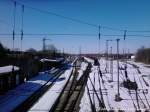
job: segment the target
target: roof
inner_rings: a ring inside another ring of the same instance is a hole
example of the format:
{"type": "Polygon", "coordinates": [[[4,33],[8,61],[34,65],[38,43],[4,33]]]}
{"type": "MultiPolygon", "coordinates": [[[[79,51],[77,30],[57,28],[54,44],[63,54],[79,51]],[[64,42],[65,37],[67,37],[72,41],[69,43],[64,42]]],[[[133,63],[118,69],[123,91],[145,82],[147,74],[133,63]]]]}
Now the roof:
{"type": "Polygon", "coordinates": [[[48,59],[44,58],[39,61],[44,62],[58,62],[63,61],[63,58],[52,59],[48,59]]]}
{"type": "Polygon", "coordinates": [[[0,74],[4,74],[12,72],[14,66],[14,71],[18,71],[19,69],[19,67],[11,65],[6,66],[0,67],[0,74]]]}

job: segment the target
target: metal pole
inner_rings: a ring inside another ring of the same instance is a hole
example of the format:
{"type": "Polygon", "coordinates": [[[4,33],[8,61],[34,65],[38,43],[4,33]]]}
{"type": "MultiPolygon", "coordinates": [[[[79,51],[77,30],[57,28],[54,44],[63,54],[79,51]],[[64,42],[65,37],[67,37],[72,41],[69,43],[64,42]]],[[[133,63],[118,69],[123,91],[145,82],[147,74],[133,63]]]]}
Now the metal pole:
{"type": "Polygon", "coordinates": [[[117,43],[117,76],[118,74],[117,81],[117,86],[118,86],[117,90],[117,94],[115,100],[117,101],[121,101],[123,99],[120,97],[119,84],[119,43],[120,39],[116,39],[117,43]]]}
{"type": "Polygon", "coordinates": [[[108,47],[108,41],[110,40],[107,40],[106,43],[106,49],[107,61],[108,59],[108,49],[109,45],[108,47]]]}
{"type": "Polygon", "coordinates": [[[14,46],[15,34],[15,24],[16,12],[16,1],[14,1],[14,11],[13,15],[14,17],[13,30],[13,52],[14,50],[14,46]]]}
{"type": "MultiPolygon", "coordinates": [[[[99,36],[98,34],[99,38],[99,44],[98,42],[99,46],[99,53],[98,51],[99,55],[99,58],[97,59],[101,59],[101,53],[100,55],[101,51],[101,48],[100,43],[101,35],[100,31],[101,27],[99,25],[99,36]]],[[[101,66],[101,62],[99,62],[99,68],[101,66]]]]}
{"type": "Polygon", "coordinates": [[[118,80],[118,94],[120,97],[119,86],[119,40],[121,39],[117,39],[117,68],[118,80]]]}
{"type": "Polygon", "coordinates": [[[109,57],[108,53],[109,43],[109,41],[113,41],[111,40],[106,40],[106,72],[110,71],[108,69],[108,55],[109,57]]]}
{"type": "Polygon", "coordinates": [[[100,46],[100,42],[101,36],[100,31],[101,27],[99,25],[99,57],[100,55],[101,50],[100,52],[101,49],[100,46]]]}
{"type": "Polygon", "coordinates": [[[126,36],[127,30],[125,30],[124,33],[124,60],[126,64],[125,63],[125,68],[127,68],[127,60],[126,57],[127,59],[127,55],[126,42],[126,36]]]}
{"type": "Polygon", "coordinates": [[[79,57],[81,57],[81,46],[79,46],[79,57]]]}
{"type": "MultiPolygon", "coordinates": [[[[15,25],[16,13],[16,1],[14,1],[14,7],[13,14],[14,18],[13,29],[13,51],[12,49],[13,53],[14,54],[15,54],[14,51],[14,46],[15,34],[15,25]]],[[[14,66],[13,64],[13,68],[14,70],[14,66]]]]}
{"type": "Polygon", "coordinates": [[[64,47],[63,49],[63,58],[64,56],[64,47]]]}
{"type": "Polygon", "coordinates": [[[43,51],[45,51],[45,38],[43,38],[43,51]]]}
{"type": "Polygon", "coordinates": [[[111,60],[110,61],[110,71],[112,78],[111,76],[111,81],[113,81],[113,60],[112,51],[112,47],[110,47],[111,60]]]}
{"type": "Polygon", "coordinates": [[[21,32],[21,50],[22,52],[22,47],[23,35],[23,21],[24,9],[24,5],[22,5],[22,19],[21,32]]]}
{"type": "Polygon", "coordinates": [[[108,62],[107,64],[108,58],[108,40],[106,40],[106,72],[109,72],[107,71],[108,69],[108,62]]]}

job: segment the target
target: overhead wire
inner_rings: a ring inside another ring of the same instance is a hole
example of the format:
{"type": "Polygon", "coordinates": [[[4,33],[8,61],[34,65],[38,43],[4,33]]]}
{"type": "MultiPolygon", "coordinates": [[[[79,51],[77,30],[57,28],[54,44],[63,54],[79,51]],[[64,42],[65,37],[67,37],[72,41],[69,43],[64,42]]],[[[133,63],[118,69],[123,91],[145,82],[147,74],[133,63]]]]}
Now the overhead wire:
{"type": "MultiPolygon", "coordinates": [[[[46,36],[44,35],[49,36],[97,36],[97,34],[92,33],[94,34],[90,34],[86,33],[88,34],[84,33],[24,33],[23,35],[27,36],[25,37],[30,36],[30,37],[33,36],[46,36]]],[[[114,35],[116,34],[102,34],[101,32],[101,36],[106,37],[120,37],[124,38],[124,36],[119,34],[114,35]]],[[[134,38],[138,37],[142,37],[140,38],[145,37],[150,37],[150,35],[143,35],[137,34],[133,35],[129,34],[125,36],[128,36],[128,38],[130,37],[134,37],[134,38]]],[[[12,35],[11,33],[0,33],[0,38],[4,36],[8,36],[8,37],[12,35]]],[[[15,36],[21,35],[21,33],[19,33],[17,34],[16,32],[15,36]]]]}
{"type": "MultiPolygon", "coordinates": [[[[51,11],[48,11],[33,7],[23,3],[19,1],[16,1],[16,3],[20,5],[24,5],[24,7],[37,11],[43,13],[48,14],[59,17],[65,19],[79,23],[88,25],[94,27],[98,28],[99,26],[99,25],[91,23],[78,19],[77,19],[70,17],[59,14],[51,11]]],[[[124,32],[126,30],[124,29],[113,28],[111,27],[101,25],[101,28],[109,30],[118,31],[124,32]]],[[[128,30],[128,32],[140,32],[141,33],[150,32],[150,31],[146,30],[148,31],[140,30],[142,31],[138,30],[128,30]]],[[[16,0],[12,0],[10,1],[14,1],[16,0]]]]}
{"type": "MultiPolygon", "coordinates": [[[[43,13],[48,14],[59,17],[65,19],[69,20],[83,24],[84,24],[94,27],[98,27],[98,25],[90,23],[77,19],[69,17],[62,15],[49,11],[44,10],[32,7],[28,5],[24,4],[21,2],[17,2],[19,1],[15,2],[20,5],[24,5],[24,7],[37,11],[43,13]]],[[[11,0],[14,1],[16,0],[11,0]]]]}

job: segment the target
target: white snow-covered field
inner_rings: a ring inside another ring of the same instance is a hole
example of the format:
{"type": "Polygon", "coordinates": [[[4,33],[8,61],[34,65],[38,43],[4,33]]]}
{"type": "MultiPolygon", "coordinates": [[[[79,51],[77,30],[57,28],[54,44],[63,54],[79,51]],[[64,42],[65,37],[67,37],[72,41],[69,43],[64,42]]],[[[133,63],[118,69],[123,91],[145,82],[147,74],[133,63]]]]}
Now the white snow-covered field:
{"type": "Polygon", "coordinates": [[[78,75],[77,80],[81,79],[80,78],[83,74],[83,73],[86,69],[88,65],[88,63],[84,62],[82,62],[81,65],[81,67],[78,71],[78,75]]]}
{"type": "Polygon", "coordinates": [[[0,112],[9,112],[11,111],[24,101],[43,85],[47,83],[48,80],[52,78],[54,71],[56,71],[56,69],[54,70],[50,70],[48,74],[48,72],[42,73],[40,73],[35,77],[24,83],[20,85],[14,89],[9,91],[5,94],[4,95],[0,95],[0,112]]]}
{"type": "MultiPolygon", "coordinates": [[[[103,99],[107,110],[112,110],[112,109],[116,111],[120,110],[124,110],[126,112],[133,112],[140,109],[140,110],[144,111],[146,110],[150,111],[150,77],[149,79],[150,72],[150,68],[145,67],[145,64],[137,63],[130,61],[131,64],[127,64],[127,69],[128,77],[132,82],[136,81],[138,86],[137,95],[137,97],[135,93],[136,93],[134,89],[130,92],[133,94],[130,94],[128,89],[124,88],[121,83],[125,80],[126,80],[124,70],[120,70],[119,75],[120,73],[120,78],[119,76],[120,81],[119,85],[120,85],[119,91],[120,93],[120,97],[123,99],[119,102],[115,101],[115,96],[117,93],[117,61],[113,61],[113,82],[110,82],[111,78],[112,78],[112,74],[108,73],[106,73],[105,69],[106,65],[106,61],[105,59],[101,59],[100,61],[101,65],[100,68],[103,74],[101,79],[100,77],[99,79],[99,71],[98,73],[99,68],[98,67],[93,65],[92,68],[92,70],[89,77],[91,77],[88,80],[87,85],[85,88],[85,91],[82,98],[80,105],[80,112],[91,112],[91,106],[90,99],[88,94],[87,87],[88,85],[88,87],[90,91],[90,95],[92,102],[92,104],[94,104],[97,111],[100,109],[99,103],[98,96],[101,100],[100,90],[98,89],[101,88],[102,89],[103,99]],[[132,64],[136,64],[141,72],[141,74],[139,74],[138,70],[131,65],[132,64]],[[93,88],[92,84],[93,83],[95,90],[96,88],[96,94],[95,92],[93,88]],[[91,79],[92,83],[91,84],[90,80],[91,79]],[[99,80],[100,78],[100,82],[99,80]]],[[[120,67],[124,67],[124,63],[123,62],[119,62],[120,67]]],[[[91,59],[85,58],[90,62],[92,62],[91,59]]],[[[109,60],[108,63],[110,63],[109,60]]],[[[110,67],[108,70],[109,71],[110,67]]]]}

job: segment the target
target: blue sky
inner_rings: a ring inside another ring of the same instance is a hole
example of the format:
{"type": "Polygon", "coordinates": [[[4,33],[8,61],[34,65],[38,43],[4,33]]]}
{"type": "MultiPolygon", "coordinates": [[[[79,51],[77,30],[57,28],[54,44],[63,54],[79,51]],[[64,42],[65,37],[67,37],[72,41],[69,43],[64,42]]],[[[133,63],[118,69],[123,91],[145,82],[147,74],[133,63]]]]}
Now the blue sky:
{"type": "MultiPolygon", "coordinates": [[[[47,11],[53,12],[64,16],[73,18],[81,20],[89,23],[125,30],[150,30],[150,0],[16,0],[21,2],[24,4],[36,8],[47,11]]],[[[45,43],[50,44],[54,44],[57,48],[61,50],[64,48],[66,52],[77,53],[79,52],[79,48],[81,45],[82,52],[86,53],[89,52],[98,52],[98,35],[98,28],[64,19],[64,18],[59,17],[52,15],[44,13],[25,7],[24,18],[24,34],[31,33],[38,34],[42,33],[46,34],[47,33],[70,33],[77,34],[75,33],[90,34],[95,34],[95,36],[64,36],[60,35],[54,36],[47,35],[27,36],[25,34],[23,41],[23,49],[34,48],[39,50],[42,49],[42,37],[50,38],[52,40],[45,43]]],[[[7,33],[12,33],[13,19],[13,2],[10,0],[0,0],[0,34],[7,33]]],[[[127,48],[130,49],[130,52],[135,52],[137,48],[140,48],[141,46],[150,47],[150,37],[127,37],[127,48]]],[[[111,35],[122,35],[118,37],[114,36],[110,37],[101,37],[101,51],[105,52],[105,41],[108,39],[124,38],[123,37],[123,31],[114,31],[107,29],[102,28],[101,31],[102,34],[111,35]]],[[[16,33],[20,33],[21,27],[21,6],[17,3],[16,20],[16,33]]],[[[0,40],[6,47],[12,48],[12,36],[6,36],[0,35],[0,40]]],[[[15,47],[20,49],[20,36],[15,37],[15,47]]],[[[128,35],[140,34],[143,35],[150,35],[150,32],[143,33],[135,32],[127,32],[128,35]]],[[[116,53],[116,41],[110,43],[110,47],[111,45],[116,53]]],[[[122,52],[123,46],[123,39],[120,42],[120,52],[122,52]]]]}

